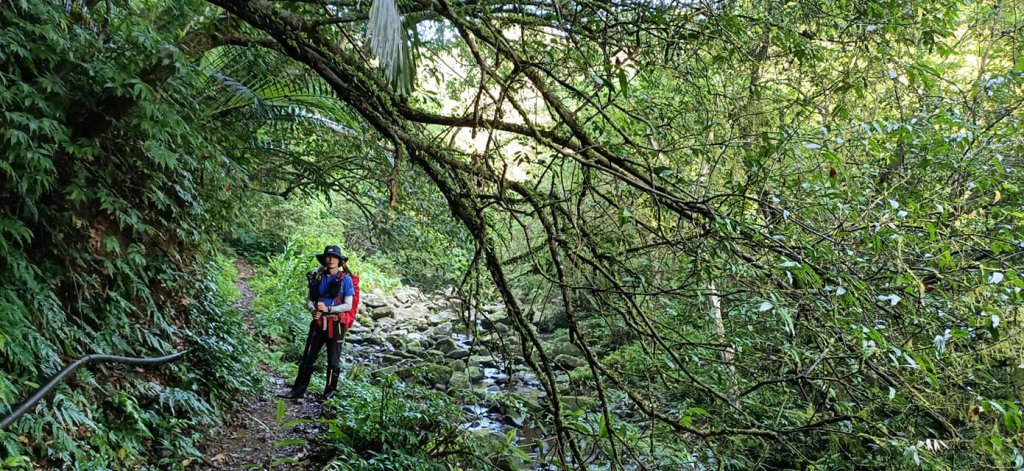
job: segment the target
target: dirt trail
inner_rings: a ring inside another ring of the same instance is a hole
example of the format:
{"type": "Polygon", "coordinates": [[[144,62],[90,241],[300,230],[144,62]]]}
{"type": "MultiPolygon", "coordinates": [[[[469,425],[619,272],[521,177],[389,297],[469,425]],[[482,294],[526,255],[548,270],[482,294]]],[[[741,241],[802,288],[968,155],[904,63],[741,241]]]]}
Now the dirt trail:
{"type": "MultiPolygon", "coordinates": [[[[330,458],[329,452],[317,442],[317,438],[323,431],[323,427],[311,422],[286,429],[277,421],[278,401],[275,394],[286,390],[290,380],[281,377],[264,364],[263,368],[267,376],[267,388],[259,397],[229,415],[223,424],[215,430],[213,436],[200,447],[205,459],[190,468],[200,470],[271,469],[320,469],[330,458]],[[286,440],[302,442],[276,448],[286,440]]],[[[254,294],[247,282],[255,270],[247,261],[240,259],[235,262],[239,275],[236,283],[241,295],[234,305],[247,325],[252,327],[254,314],[249,310],[254,294]]],[[[302,401],[283,401],[285,408],[283,423],[297,418],[315,419],[320,417],[322,409],[319,401],[308,397],[302,401]]]]}

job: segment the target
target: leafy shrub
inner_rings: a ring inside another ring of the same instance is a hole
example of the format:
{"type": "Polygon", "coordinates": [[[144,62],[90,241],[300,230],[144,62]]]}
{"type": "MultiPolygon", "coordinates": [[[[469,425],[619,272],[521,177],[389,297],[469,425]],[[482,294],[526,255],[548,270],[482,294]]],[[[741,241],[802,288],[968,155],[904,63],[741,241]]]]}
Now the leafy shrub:
{"type": "Polygon", "coordinates": [[[407,385],[393,376],[388,376],[377,386],[364,380],[342,379],[339,383],[339,390],[344,392],[340,399],[330,402],[330,412],[338,417],[328,420],[329,431],[327,437],[339,452],[340,458],[335,461],[335,469],[414,469],[423,470],[448,469],[448,465],[432,456],[444,454],[451,446],[456,446],[457,429],[462,420],[462,411],[450,398],[440,393],[417,387],[407,385]]]}
{"type": "Polygon", "coordinates": [[[81,370],[0,435],[3,455],[44,468],[110,469],[179,468],[198,453],[194,445],[224,409],[260,386],[246,331],[228,305],[233,295],[226,266],[203,264],[215,250],[209,236],[219,221],[230,217],[231,164],[211,139],[230,137],[208,121],[196,120],[198,103],[186,98],[200,86],[192,67],[176,59],[156,64],[169,70],[164,94],[137,74],[155,63],[165,46],[175,40],[188,19],[169,11],[161,28],[150,28],[139,15],[112,15],[101,34],[99,12],[83,12],[77,2],[64,12],[59,2],[17,2],[1,9],[0,124],[0,361],[0,414],[5,414],[73,358],[96,352],[148,358],[192,347],[193,351],[178,363],[138,370],[114,364],[81,370]]]}

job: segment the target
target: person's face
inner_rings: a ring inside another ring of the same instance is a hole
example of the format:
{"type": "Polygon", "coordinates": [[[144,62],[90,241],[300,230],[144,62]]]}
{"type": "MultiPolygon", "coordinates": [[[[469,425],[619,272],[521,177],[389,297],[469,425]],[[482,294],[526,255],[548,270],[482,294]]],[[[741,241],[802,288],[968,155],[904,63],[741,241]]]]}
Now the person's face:
{"type": "Polygon", "coordinates": [[[340,264],[340,258],[329,254],[326,258],[326,266],[330,269],[335,269],[339,268],[340,264]]]}

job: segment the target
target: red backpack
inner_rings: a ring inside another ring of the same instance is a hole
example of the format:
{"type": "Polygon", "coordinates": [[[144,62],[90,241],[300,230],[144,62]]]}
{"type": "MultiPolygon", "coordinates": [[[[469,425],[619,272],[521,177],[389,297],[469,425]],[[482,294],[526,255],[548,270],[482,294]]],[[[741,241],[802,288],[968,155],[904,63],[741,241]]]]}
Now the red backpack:
{"type": "MultiPolygon", "coordinates": [[[[354,292],[351,309],[347,312],[340,314],[340,320],[345,326],[346,331],[349,330],[354,322],[358,309],[358,305],[360,296],[359,277],[354,274],[349,274],[352,281],[354,292]]],[[[339,303],[343,301],[339,294],[338,301],[339,303]]]]}

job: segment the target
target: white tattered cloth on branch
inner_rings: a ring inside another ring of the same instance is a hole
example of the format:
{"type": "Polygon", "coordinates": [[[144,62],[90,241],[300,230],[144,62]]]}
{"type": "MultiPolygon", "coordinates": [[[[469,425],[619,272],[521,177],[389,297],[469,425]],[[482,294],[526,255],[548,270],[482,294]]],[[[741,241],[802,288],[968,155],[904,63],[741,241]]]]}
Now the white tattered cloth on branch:
{"type": "Polygon", "coordinates": [[[403,19],[399,11],[395,0],[374,0],[370,10],[367,34],[371,52],[378,58],[380,67],[388,81],[400,94],[407,94],[411,92],[414,73],[410,52],[406,44],[406,35],[403,25],[403,19]]]}

